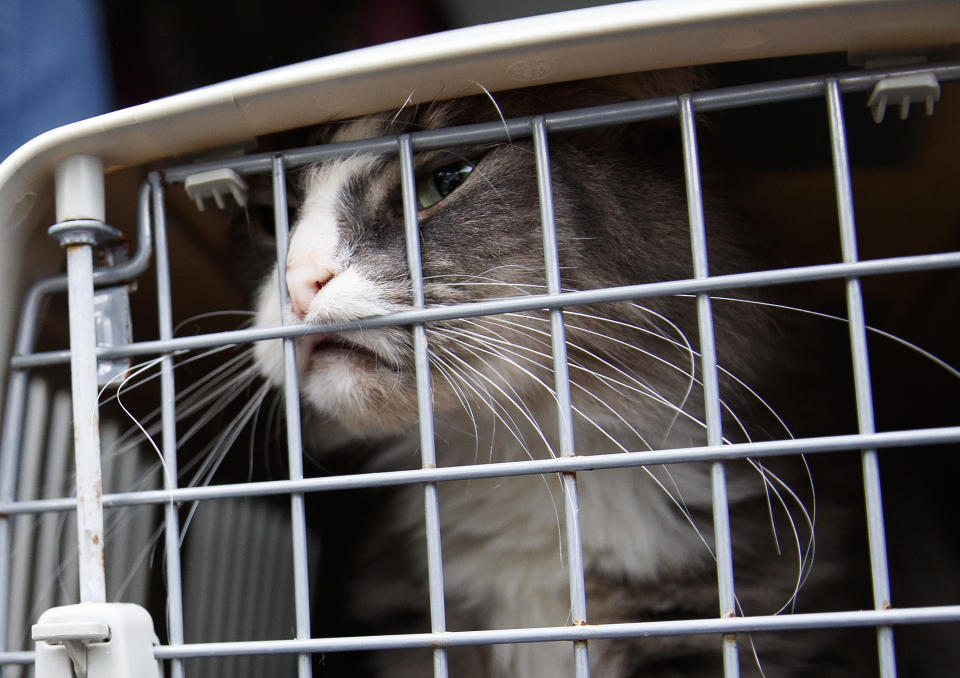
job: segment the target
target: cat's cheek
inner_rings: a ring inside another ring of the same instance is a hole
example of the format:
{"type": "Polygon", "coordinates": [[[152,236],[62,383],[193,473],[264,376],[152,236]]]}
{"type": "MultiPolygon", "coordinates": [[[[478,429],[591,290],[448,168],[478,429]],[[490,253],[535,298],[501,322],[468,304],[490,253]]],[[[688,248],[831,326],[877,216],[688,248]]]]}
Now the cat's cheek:
{"type": "Polygon", "coordinates": [[[269,340],[255,343],[253,351],[254,351],[256,369],[271,385],[278,388],[282,386],[283,374],[283,349],[281,340],[269,340]]]}
{"type": "MultiPolygon", "coordinates": [[[[255,301],[256,312],[254,326],[258,328],[278,327],[281,323],[281,311],[278,290],[278,277],[275,269],[262,284],[255,301]]],[[[270,340],[253,343],[253,351],[255,366],[258,372],[274,386],[281,386],[283,378],[283,345],[281,340],[270,340]]]]}

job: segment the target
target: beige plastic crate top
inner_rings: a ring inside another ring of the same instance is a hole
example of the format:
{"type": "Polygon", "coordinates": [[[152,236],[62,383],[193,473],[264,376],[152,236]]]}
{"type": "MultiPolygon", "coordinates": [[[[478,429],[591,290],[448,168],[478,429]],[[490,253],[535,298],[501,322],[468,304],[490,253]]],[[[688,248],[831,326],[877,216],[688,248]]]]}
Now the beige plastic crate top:
{"type": "MultiPolygon", "coordinates": [[[[415,102],[478,93],[480,83],[490,90],[658,68],[800,54],[843,52],[862,57],[877,54],[916,53],[960,43],[960,0],[648,0],[595,7],[472,27],[352,51],[248,76],[121,110],[52,130],[28,142],[0,164],[0,232],[5,246],[0,249],[0,334],[10,335],[17,299],[12,296],[22,273],[23,249],[28,233],[50,224],[40,223],[53,201],[53,169],[63,158],[80,153],[101,156],[108,171],[248,141],[254,136],[331,119],[398,107],[408,100],[415,102]]],[[[0,365],[5,364],[9,335],[0,338],[0,365]]]]}

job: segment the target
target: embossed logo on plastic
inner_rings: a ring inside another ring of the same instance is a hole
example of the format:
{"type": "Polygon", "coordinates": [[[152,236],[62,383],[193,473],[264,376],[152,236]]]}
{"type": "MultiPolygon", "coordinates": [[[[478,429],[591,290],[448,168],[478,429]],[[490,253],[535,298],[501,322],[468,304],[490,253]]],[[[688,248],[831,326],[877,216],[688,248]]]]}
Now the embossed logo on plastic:
{"type": "Polygon", "coordinates": [[[524,82],[530,82],[542,80],[552,75],[557,71],[558,65],[555,61],[548,59],[528,59],[516,62],[507,67],[506,71],[508,76],[514,80],[524,82]]]}

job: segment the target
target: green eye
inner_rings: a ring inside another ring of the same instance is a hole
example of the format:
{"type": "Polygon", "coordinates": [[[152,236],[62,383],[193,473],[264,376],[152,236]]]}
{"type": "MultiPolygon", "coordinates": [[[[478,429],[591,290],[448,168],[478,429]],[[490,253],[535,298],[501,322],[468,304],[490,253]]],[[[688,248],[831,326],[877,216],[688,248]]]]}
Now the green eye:
{"type": "Polygon", "coordinates": [[[425,209],[438,203],[460,186],[475,168],[470,164],[462,162],[441,167],[430,174],[421,178],[417,182],[417,200],[419,209],[425,209]]]}

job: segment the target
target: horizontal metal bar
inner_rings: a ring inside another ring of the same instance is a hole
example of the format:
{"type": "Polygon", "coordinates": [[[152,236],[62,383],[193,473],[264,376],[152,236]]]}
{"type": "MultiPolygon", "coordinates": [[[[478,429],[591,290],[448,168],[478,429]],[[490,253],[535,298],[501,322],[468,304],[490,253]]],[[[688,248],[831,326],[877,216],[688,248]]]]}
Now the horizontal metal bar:
{"type": "MultiPolygon", "coordinates": [[[[691,97],[694,110],[702,112],[789,101],[819,96],[824,93],[825,77],[816,76],[775,82],[723,88],[695,93],[691,97]]],[[[668,117],[677,114],[678,106],[675,96],[550,113],[544,116],[547,133],[551,133],[668,117]]],[[[453,145],[488,143],[531,136],[530,118],[517,118],[509,120],[418,132],[410,134],[415,151],[443,148],[453,145]]],[[[280,153],[286,167],[291,169],[329,158],[358,153],[381,154],[393,152],[398,148],[395,136],[354,142],[308,147],[280,153]]],[[[866,91],[883,78],[918,73],[933,73],[942,81],[960,80],[960,64],[947,64],[847,73],[836,76],[842,92],[866,91]]],[[[247,156],[174,167],[162,172],[167,183],[183,182],[190,174],[227,167],[243,174],[269,171],[276,153],[264,153],[247,156]]]]}
{"type": "Polygon", "coordinates": [[[35,653],[32,651],[5,651],[0,653],[0,666],[19,665],[30,665],[34,663],[35,659],[35,653]]]}
{"type": "MultiPolygon", "coordinates": [[[[350,637],[205,643],[159,646],[154,649],[155,658],[162,660],[210,657],[334,652],[468,646],[516,643],[592,640],[604,638],[627,638],[806,630],[818,628],[844,628],[960,622],[960,605],[925,607],[741,617],[661,621],[573,626],[350,637]]],[[[0,652],[0,665],[32,663],[34,652],[0,652]]]]}
{"type": "Polygon", "coordinates": [[[893,625],[960,622],[960,605],[882,610],[830,612],[725,618],[659,621],[594,625],[511,629],[314,639],[307,641],[266,641],[210,643],[156,648],[155,655],[158,659],[274,653],[325,652],[466,646],[514,643],[592,640],[604,638],[626,638],[781,631],[820,628],[849,628],[893,625]]]}
{"type": "MultiPolygon", "coordinates": [[[[770,441],[652,451],[642,451],[482,464],[307,478],[300,480],[282,480],[109,494],[103,495],[104,508],[173,502],[181,502],[366,488],[563,472],[574,472],[702,461],[712,461],[849,451],[898,447],[940,445],[960,442],[960,426],[949,427],[818,437],[793,440],[770,441]]],[[[76,504],[73,497],[0,503],[0,514],[29,514],[73,510],[76,504]]]]}
{"type": "MultiPolygon", "coordinates": [[[[876,275],[933,270],[960,266],[960,252],[943,253],[779,269],[716,276],[704,279],[692,279],[647,283],[619,287],[525,296],[406,311],[331,325],[296,325],[281,327],[237,330],[159,341],[140,342],[121,347],[98,350],[97,356],[101,359],[162,354],[271,339],[422,323],[487,315],[677,295],[681,294],[712,293],[746,288],[876,275]]],[[[61,364],[69,361],[69,350],[13,356],[10,369],[24,369],[46,365],[61,364]]]]}

